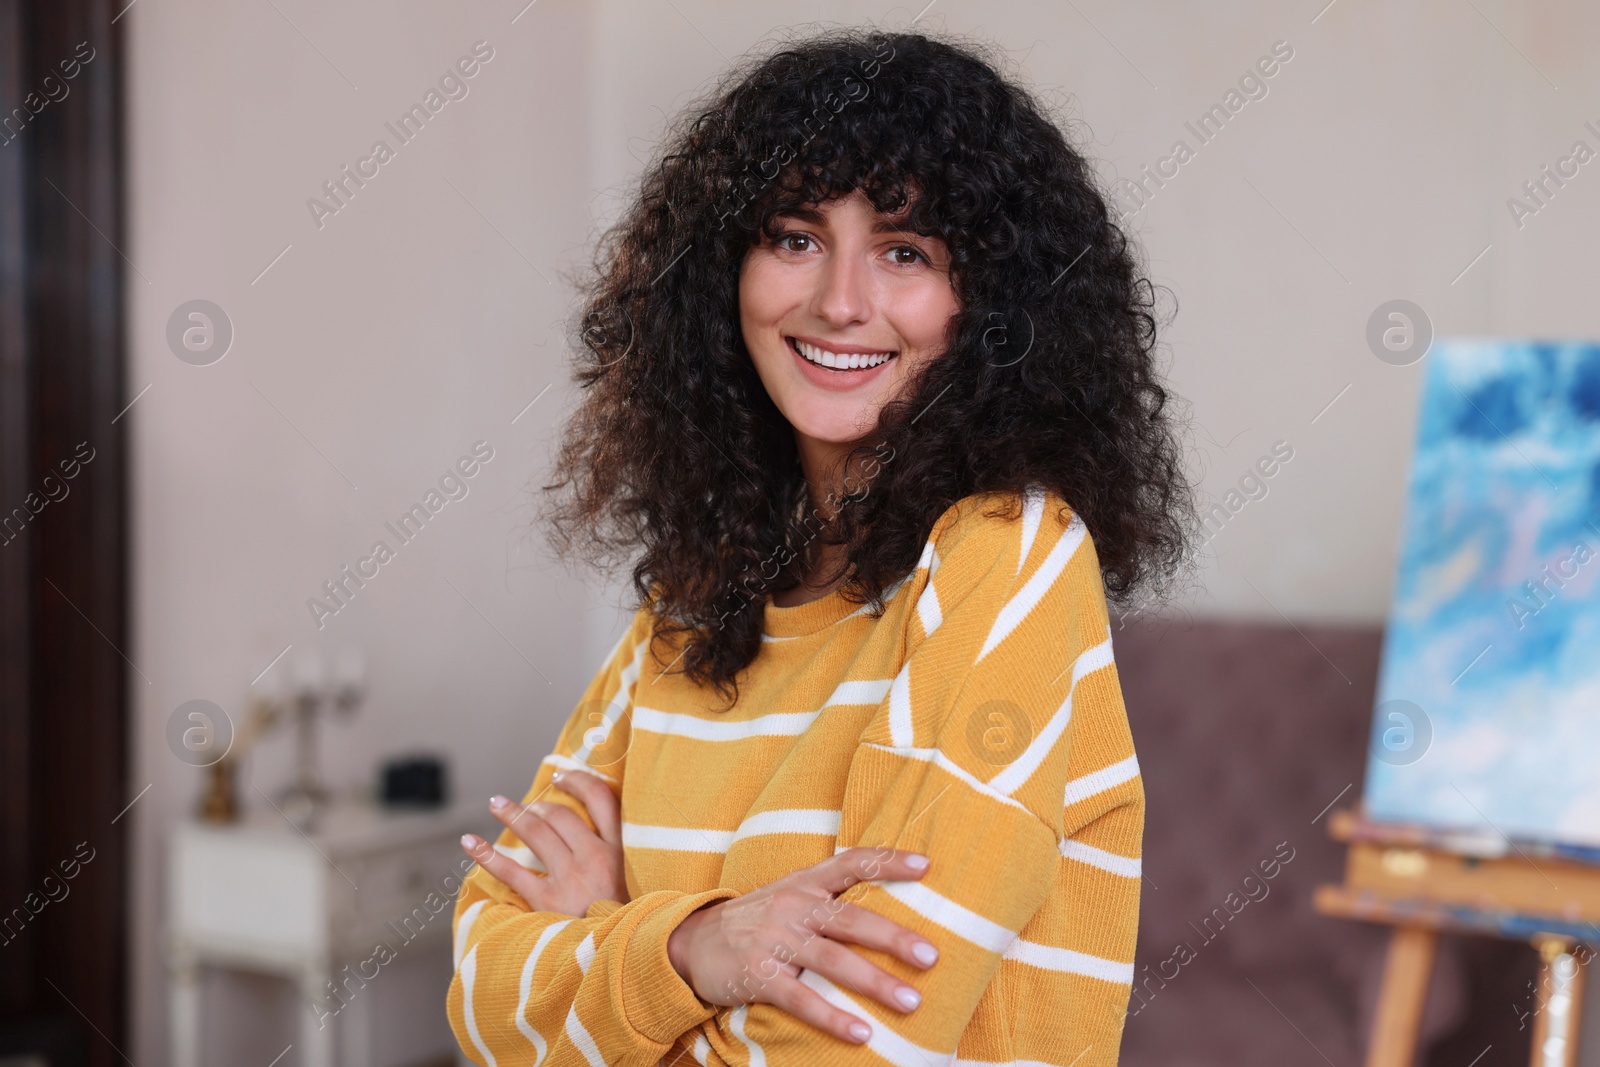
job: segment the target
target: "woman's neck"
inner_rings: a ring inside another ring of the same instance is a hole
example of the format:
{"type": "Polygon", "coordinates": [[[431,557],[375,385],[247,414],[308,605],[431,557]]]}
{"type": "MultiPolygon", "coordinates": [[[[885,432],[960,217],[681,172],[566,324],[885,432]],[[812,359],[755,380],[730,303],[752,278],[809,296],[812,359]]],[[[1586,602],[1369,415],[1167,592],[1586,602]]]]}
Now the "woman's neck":
{"type": "MultiPolygon", "coordinates": [[[[831,523],[836,517],[845,479],[842,474],[845,459],[856,443],[825,442],[796,434],[802,472],[806,479],[808,494],[808,509],[813,522],[806,523],[807,529],[831,523]]],[[[801,576],[798,584],[773,595],[772,602],[779,607],[793,607],[819,599],[838,589],[848,579],[848,574],[834,574],[847,555],[847,546],[822,542],[814,532],[802,550],[803,561],[796,566],[801,576]]]]}
{"type": "Polygon", "coordinates": [[[773,594],[772,601],[778,607],[792,607],[811,602],[828,595],[843,585],[848,575],[841,575],[831,582],[825,582],[846,555],[846,545],[821,544],[812,555],[815,559],[807,567],[798,585],[773,594]]]}

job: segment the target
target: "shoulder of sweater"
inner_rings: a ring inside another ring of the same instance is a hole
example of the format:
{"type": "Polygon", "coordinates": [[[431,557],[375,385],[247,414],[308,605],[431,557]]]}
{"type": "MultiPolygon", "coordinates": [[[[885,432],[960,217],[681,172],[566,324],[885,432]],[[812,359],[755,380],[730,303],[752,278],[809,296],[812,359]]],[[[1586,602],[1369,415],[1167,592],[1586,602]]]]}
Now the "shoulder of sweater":
{"type": "Polygon", "coordinates": [[[928,542],[941,562],[958,557],[972,565],[1009,565],[1008,575],[1021,571],[1036,548],[1046,552],[1079,520],[1075,511],[1058,492],[1033,485],[1026,491],[989,491],[968,495],[946,509],[934,523],[928,542]]]}

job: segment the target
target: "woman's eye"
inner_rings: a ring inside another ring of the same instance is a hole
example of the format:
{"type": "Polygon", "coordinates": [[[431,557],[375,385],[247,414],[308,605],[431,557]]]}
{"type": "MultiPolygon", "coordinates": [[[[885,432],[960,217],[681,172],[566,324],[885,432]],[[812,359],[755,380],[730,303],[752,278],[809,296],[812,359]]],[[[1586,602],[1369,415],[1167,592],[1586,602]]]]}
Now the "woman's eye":
{"type": "Polygon", "coordinates": [[[795,247],[791,242],[797,241],[808,242],[812,239],[806,234],[795,232],[787,232],[779,235],[775,242],[777,246],[787,251],[799,252],[805,251],[805,248],[795,247]]]}
{"type": "Polygon", "coordinates": [[[905,253],[906,258],[896,258],[892,260],[898,265],[908,265],[926,258],[920,250],[911,245],[901,245],[891,250],[891,257],[897,257],[905,253]]]}

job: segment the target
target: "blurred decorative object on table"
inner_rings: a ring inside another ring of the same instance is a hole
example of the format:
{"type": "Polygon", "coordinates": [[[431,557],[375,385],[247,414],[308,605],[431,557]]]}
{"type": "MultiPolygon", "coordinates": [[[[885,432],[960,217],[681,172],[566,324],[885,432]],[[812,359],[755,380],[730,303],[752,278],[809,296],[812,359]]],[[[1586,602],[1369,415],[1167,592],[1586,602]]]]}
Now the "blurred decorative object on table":
{"type": "Polygon", "coordinates": [[[380,799],[385,806],[412,808],[440,808],[447,802],[448,784],[445,761],[440,757],[427,754],[397,758],[384,763],[380,773],[380,799]]]}
{"type": "Polygon", "coordinates": [[[239,820],[236,765],[255,743],[292,715],[296,738],[296,769],[294,782],[273,801],[283,815],[301,829],[311,829],[330,800],[317,769],[317,718],[333,715],[348,722],[366,696],[365,663],[361,653],[346,648],[337,655],[331,677],[326,681],[321,658],[314,650],[300,654],[293,662],[293,681],[287,689],[269,680],[262,690],[249,697],[249,717],[239,737],[225,755],[207,766],[208,774],[198,814],[204,822],[229,823],[239,820]]]}

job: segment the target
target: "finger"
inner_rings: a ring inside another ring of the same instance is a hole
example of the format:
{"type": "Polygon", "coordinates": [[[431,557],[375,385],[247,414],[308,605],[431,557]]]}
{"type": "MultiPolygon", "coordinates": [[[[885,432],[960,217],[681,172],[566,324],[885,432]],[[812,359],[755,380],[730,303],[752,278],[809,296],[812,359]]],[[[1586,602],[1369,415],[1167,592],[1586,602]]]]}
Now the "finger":
{"type": "Polygon", "coordinates": [[[587,852],[591,847],[599,847],[601,840],[580,815],[564,805],[537,801],[532,807],[531,813],[543,818],[555,831],[571,853],[587,852]]]}
{"type": "Polygon", "coordinates": [[[499,795],[491,798],[491,811],[520,841],[534,852],[549,873],[557,875],[571,863],[571,851],[554,827],[540,814],[538,807],[544,801],[526,806],[513,803],[499,795]]]}
{"type": "Polygon", "coordinates": [[[837,901],[841,905],[822,927],[826,937],[835,941],[842,941],[882,951],[921,970],[930,967],[938,958],[938,948],[919,935],[884,916],[853,903],[837,901]]]}
{"type": "Polygon", "coordinates": [[[465,853],[481,867],[516,893],[535,911],[550,910],[546,905],[543,878],[495,850],[488,842],[474,834],[466,834],[460,840],[465,853]]]}
{"type": "Polygon", "coordinates": [[[871,1028],[867,1021],[833,1006],[797,978],[779,975],[765,984],[754,999],[774,1004],[801,1021],[851,1044],[862,1044],[871,1037],[871,1028]]]}
{"type": "Polygon", "coordinates": [[[838,893],[862,881],[885,879],[914,879],[922,877],[930,863],[925,855],[907,850],[880,848],[852,847],[808,869],[812,883],[832,893],[838,893]]]}
{"type": "Polygon", "coordinates": [[[552,785],[582,801],[600,837],[609,844],[621,847],[620,820],[620,807],[616,796],[609,786],[593,775],[574,771],[558,771],[552,778],[552,785]]]}
{"type": "Polygon", "coordinates": [[[921,996],[916,989],[878,967],[852,950],[825,937],[819,936],[806,941],[795,955],[795,961],[833,981],[838,986],[862,994],[896,1011],[909,1012],[921,1004],[921,996]]]}

